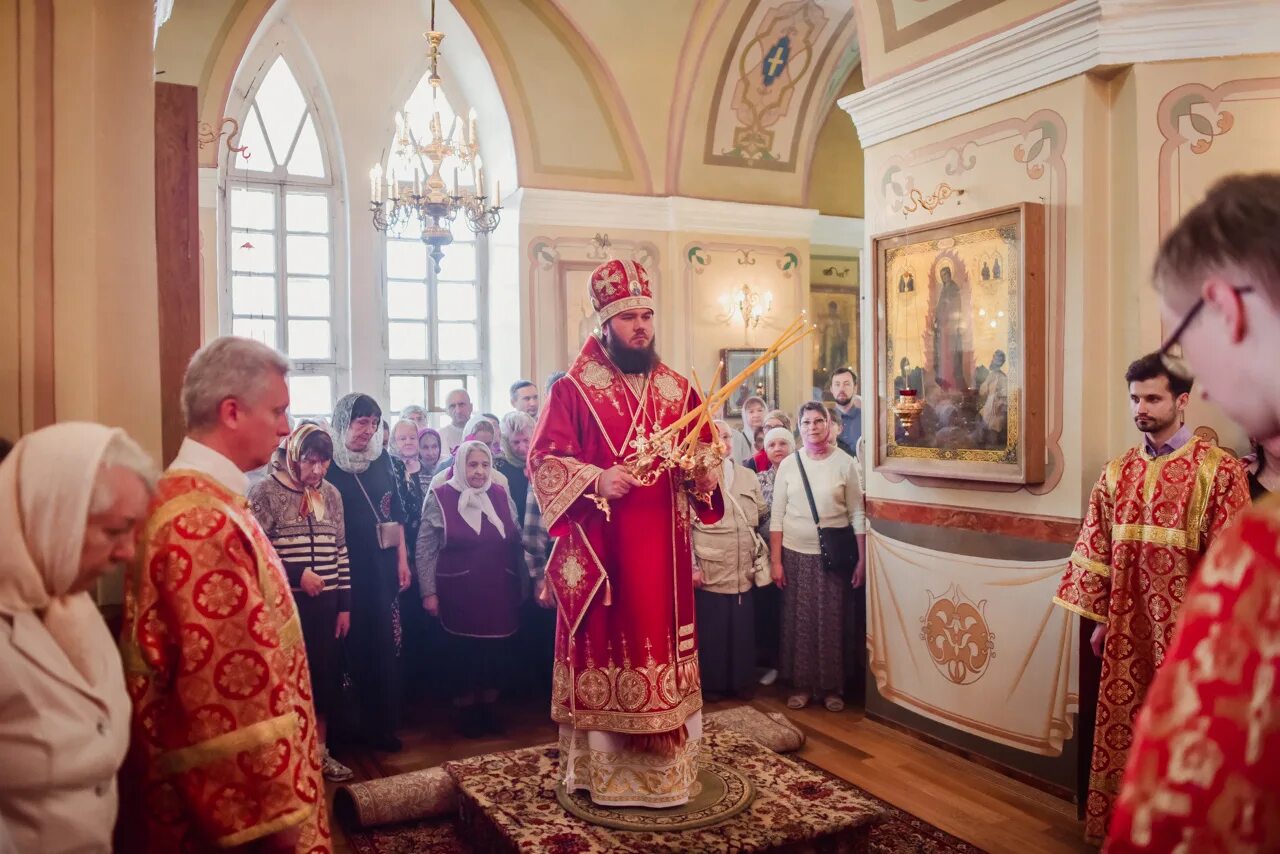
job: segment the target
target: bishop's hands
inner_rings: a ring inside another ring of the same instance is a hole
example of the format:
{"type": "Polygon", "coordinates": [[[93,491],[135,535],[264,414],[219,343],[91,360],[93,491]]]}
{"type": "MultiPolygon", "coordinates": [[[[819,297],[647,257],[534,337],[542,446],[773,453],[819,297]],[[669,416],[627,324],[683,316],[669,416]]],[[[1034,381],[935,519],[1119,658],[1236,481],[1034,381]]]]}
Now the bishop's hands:
{"type": "Polygon", "coordinates": [[[607,500],[619,499],[627,495],[633,487],[643,486],[642,482],[637,478],[623,464],[617,464],[605,470],[598,476],[596,486],[596,494],[607,500]]]}

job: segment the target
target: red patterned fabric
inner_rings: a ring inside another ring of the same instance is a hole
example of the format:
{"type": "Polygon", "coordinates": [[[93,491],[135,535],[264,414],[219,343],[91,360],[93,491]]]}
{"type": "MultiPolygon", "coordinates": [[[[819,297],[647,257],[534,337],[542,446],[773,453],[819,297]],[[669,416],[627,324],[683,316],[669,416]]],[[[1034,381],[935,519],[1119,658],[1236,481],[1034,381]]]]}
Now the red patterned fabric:
{"type": "Polygon", "coordinates": [[[1250,511],[1210,550],[1188,592],[1174,643],[1137,721],[1135,739],[1105,850],[1112,852],[1255,852],[1280,850],[1280,498],[1272,497],[1250,511]]]}
{"type": "Polygon", "coordinates": [[[592,303],[601,324],[621,312],[636,309],[653,309],[653,301],[648,274],[637,262],[613,259],[604,263],[593,272],[590,281],[592,303]]]}
{"type": "MultiPolygon", "coordinates": [[[[692,587],[691,512],[711,524],[723,514],[723,500],[717,488],[710,507],[692,498],[686,484],[666,472],[651,486],[633,488],[629,495],[611,502],[611,522],[590,497],[600,473],[625,459],[638,432],[670,424],[698,404],[685,379],[661,364],[650,374],[640,395],[633,391],[593,335],[562,382],[555,383],[529,452],[531,481],[549,531],[556,540],[545,574],[558,603],[552,710],[554,720],[580,728],[645,735],[677,730],[701,705],[692,587]]],[[[701,441],[712,442],[708,426],[701,441]]]]}
{"type": "Polygon", "coordinates": [[[293,827],[299,830],[298,852],[328,852],[330,844],[306,655],[296,611],[280,561],[243,499],[203,474],[171,471],[161,479],[126,592],[123,644],[129,692],[134,705],[131,767],[143,778],[134,782],[141,793],[138,814],[124,817],[131,825],[130,851],[174,852],[238,846],[293,827]]]}
{"type": "Polygon", "coordinates": [[[1086,818],[1086,839],[1097,844],[1103,840],[1133,737],[1132,724],[1168,648],[1189,579],[1206,548],[1249,502],[1246,474],[1238,461],[1221,449],[1196,437],[1170,455],[1152,458],[1139,447],[1110,462],[1094,488],[1084,524],[1054,601],[1078,614],[1109,626],[1102,662],[1086,818]]]}

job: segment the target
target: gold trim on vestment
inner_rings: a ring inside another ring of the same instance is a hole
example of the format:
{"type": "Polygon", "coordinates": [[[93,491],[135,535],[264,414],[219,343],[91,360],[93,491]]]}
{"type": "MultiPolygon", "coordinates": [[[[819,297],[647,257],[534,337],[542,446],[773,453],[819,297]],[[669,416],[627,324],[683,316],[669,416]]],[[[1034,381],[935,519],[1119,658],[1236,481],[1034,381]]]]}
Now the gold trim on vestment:
{"type": "MultiPolygon", "coordinates": [[[[578,471],[574,473],[559,491],[547,501],[544,513],[544,523],[549,530],[559,519],[598,478],[603,470],[591,464],[581,463],[578,471]]],[[[568,468],[568,464],[563,461],[571,458],[576,462],[580,462],[575,458],[548,455],[549,459],[558,460],[568,468]]]]}
{"type": "Polygon", "coordinates": [[[295,732],[299,724],[299,718],[296,711],[277,716],[212,738],[193,745],[160,754],[156,761],[160,771],[166,774],[179,774],[235,755],[241,752],[266,745],[295,732]]]}
{"type": "Polygon", "coordinates": [[[1221,448],[1211,447],[1197,468],[1194,486],[1187,510],[1186,527],[1188,548],[1199,551],[1205,518],[1218,473],[1227,455],[1221,448]]]}
{"type": "Polygon", "coordinates": [[[1152,525],[1115,525],[1112,529],[1112,543],[1126,541],[1158,545],[1177,548],[1188,548],[1187,542],[1188,536],[1186,531],[1178,529],[1173,529],[1152,525]]]}
{"type": "Polygon", "coordinates": [[[1069,560],[1070,563],[1080,569],[1109,578],[1111,574],[1111,569],[1108,565],[1090,559],[1078,552],[1073,552],[1069,560]]]}
{"type": "Polygon", "coordinates": [[[305,806],[287,813],[269,822],[261,823],[215,840],[214,844],[221,848],[232,848],[241,846],[249,842],[269,836],[298,825],[310,817],[316,808],[314,804],[309,804],[305,806]]]}
{"type": "MultiPolygon", "coordinates": [[[[607,710],[578,710],[574,712],[553,703],[552,712],[553,722],[568,724],[577,729],[588,729],[627,734],[648,734],[672,731],[683,725],[693,713],[701,709],[703,704],[700,690],[684,698],[678,706],[666,712],[649,712],[631,713],[607,710]]],[[[571,693],[577,689],[571,685],[571,693]]]]}
{"type": "Polygon", "coordinates": [[[1100,623],[1107,624],[1109,620],[1077,605],[1067,602],[1059,597],[1054,595],[1052,602],[1079,615],[1100,623]]]}

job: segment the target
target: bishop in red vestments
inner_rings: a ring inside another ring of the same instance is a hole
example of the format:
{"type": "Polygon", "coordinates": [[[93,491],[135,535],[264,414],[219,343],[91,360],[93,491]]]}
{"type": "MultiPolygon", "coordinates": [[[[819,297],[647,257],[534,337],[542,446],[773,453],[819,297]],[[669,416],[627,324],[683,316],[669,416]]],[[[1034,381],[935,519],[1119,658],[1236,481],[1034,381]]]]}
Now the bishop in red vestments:
{"type": "MultiPolygon", "coordinates": [[[[562,382],[555,383],[529,452],[532,483],[554,544],[545,574],[558,606],[551,716],[560,724],[561,776],[569,790],[585,789],[596,803],[617,806],[675,806],[686,802],[696,775],[701,704],[692,579],[691,516],[711,524],[723,514],[723,501],[714,480],[694,485],[679,470],[667,471],[645,487],[622,465],[636,437],[672,423],[700,403],[686,379],[662,364],[653,351],[653,300],[647,275],[638,263],[612,260],[598,268],[591,277],[591,296],[602,327],[602,337],[590,336],[562,382]]],[[[710,427],[704,427],[700,441],[712,442],[710,427]]]]}

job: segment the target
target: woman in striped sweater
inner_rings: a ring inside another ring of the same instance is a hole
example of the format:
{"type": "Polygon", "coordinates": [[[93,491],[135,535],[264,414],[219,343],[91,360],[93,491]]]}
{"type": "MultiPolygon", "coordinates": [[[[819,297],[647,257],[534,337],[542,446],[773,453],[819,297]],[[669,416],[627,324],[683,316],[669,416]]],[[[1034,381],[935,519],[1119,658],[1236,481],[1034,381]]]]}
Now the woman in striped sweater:
{"type": "Polygon", "coordinates": [[[353,775],[351,769],[334,759],[325,745],[326,719],[340,698],[342,676],[338,644],[350,628],[350,579],[342,500],[336,488],[323,479],[333,457],[332,439],[321,426],[305,422],[296,429],[272,460],[272,475],[257,483],[249,492],[250,507],[281,558],[294,596],[307,650],[324,778],[333,781],[349,780],[353,775]]]}

